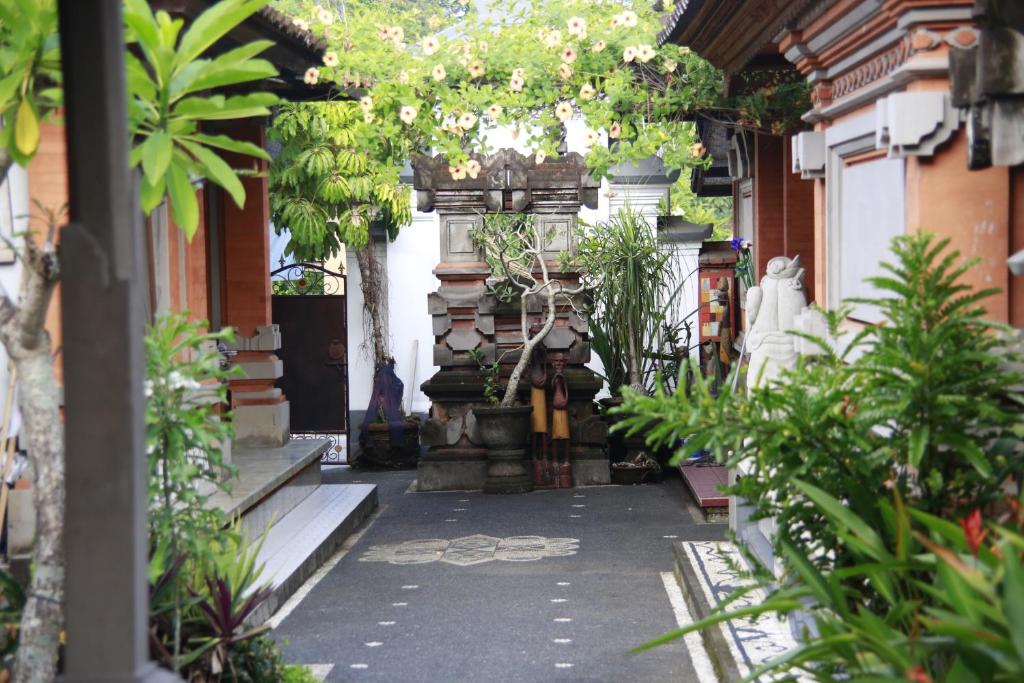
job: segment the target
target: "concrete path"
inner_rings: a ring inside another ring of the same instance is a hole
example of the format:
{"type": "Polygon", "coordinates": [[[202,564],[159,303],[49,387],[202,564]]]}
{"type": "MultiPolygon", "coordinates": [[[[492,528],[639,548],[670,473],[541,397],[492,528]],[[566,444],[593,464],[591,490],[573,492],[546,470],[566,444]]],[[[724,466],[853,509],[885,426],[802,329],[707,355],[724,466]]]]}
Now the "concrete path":
{"type": "Polygon", "coordinates": [[[366,473],[340,468],[324,472],[328,481],[378,484],[381,509],[358,537],[297,595],[275,620],[274,638],[283,644],[287,661],[311,665],[329,681],[371,681],[392,683],[531,682],[700,682],[683,641],[632,657],[627,650],[677,626],[661,573],[673,571],[672,540],[716,540],[724,538],[724,525],[702,523],[678,478],[654,486],[584,488],[504,497],[474,493],[407,493],[415,472],[366,473]]]}

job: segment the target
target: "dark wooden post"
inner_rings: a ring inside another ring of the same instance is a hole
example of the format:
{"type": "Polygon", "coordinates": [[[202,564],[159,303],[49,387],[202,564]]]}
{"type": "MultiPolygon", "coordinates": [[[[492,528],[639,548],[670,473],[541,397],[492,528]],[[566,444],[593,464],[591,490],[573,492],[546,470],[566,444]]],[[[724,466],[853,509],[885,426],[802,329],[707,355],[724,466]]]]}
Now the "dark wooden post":
{"type": "Polygon", "coordinates": [[[129,169],[123,27],[120,0],[59,0],[65,97],[70,206],[70,224],[63,230],[61,242],[62,284],[61,288],[65,390],[67,483],[66,544],[66,681],[141,681],[178,680],[148,661],[147,632],[146,538],[147,472],[144,437],[144,362],[139,213],[129,169]]]}

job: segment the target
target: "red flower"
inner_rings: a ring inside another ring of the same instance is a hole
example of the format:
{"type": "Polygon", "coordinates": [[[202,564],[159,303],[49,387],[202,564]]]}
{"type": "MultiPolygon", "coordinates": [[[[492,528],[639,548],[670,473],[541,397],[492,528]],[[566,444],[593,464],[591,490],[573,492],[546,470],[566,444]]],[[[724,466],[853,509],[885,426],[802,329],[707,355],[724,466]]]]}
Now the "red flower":
{"type": "Polygon", "coordinates": [[[913,683],[933,683],[932,679],[928,673],[920,666],[915,666],[914,668],[907,671],[906,676],[906,680],[910,681],[913,683]]]}
{"type": "Polygon", "coordinates": [[[960,523],[964,531],[965,539],[973,554],[977,556],[979,547],[988,533],[983,528],[983,524],[981,511],[978,507],[970,512],[966,518],[961,520],[960,523]]]}

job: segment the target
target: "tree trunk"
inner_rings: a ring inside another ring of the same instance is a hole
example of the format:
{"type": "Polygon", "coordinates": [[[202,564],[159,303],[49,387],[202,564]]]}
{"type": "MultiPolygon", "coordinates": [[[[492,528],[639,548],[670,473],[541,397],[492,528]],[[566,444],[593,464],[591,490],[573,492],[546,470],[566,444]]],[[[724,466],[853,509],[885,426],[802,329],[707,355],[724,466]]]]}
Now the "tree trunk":
{"type": "Polygon", "coordinates": [[[524,343],[521,355],[511,373],[501,405],[503,407],[512,407],[516,400],[518,385],[522,375],[528,365],[533,349],[543,340],[553,327],[556,315],[555,306],[555,292],[550,283],[545,282],[547,314],[544,326],[533,338],[528,338],[528,333],[525,321],[529,292],[524,292],[520,300],[522,323],[522,331],[524,343]]]}
{"type": "Polygon", "coordinates": [[[386,300],[386,280],[374,251],[372,236],[367,244],[356,252],[356,256],[361,278],[360,287],[363,295],[364,307],[364,330],[368,325],[371,339],[374,365],[374,373],[386,365],[390,357],[387,335],[385,330],[384,317],[387,313],[386,300]]]}
{"type": "Polygon", "coordinates": [[[19,386],[19,400],[23,422],[20,437],[34,469],[33,495],[36,514],[36,536],[33,553],[33,570],[22,620],[15,666],[15,683],[48,683],[55,678],[60,634],[63,626],[64,559],[63,544],[65,493],[63,424],[51,352],[51,341],[44,327],[46,314],[57,279],[57,259],[50,249],[41,249],[27,235],[22,260],[25,271],[21,306],[16,306],[5,294],[0,301],[0,337],[16,370],[19,386]]]}

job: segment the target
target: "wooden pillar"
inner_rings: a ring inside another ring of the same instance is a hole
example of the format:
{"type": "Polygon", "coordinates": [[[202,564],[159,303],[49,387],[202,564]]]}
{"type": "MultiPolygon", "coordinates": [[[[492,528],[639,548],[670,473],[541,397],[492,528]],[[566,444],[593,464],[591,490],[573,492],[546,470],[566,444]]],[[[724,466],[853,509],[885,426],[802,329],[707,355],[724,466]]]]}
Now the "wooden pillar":
{"type": "Polygon", "coordinates": [[[784,255],[792,257],[799,255],[806,274],[804,280],[808,302],[814,301],[815,271],[814,181],[803,179],[792,171],[790,138],[786,136],[783,140],[783,160],[781,170],[783,181],[783,195],[784,255]]]}
{"type": "Polygon", "coordinates": [[[172,681],[178,678],[148,662],[148,615],[146,518],[147,496],[143,382],[144,378],[140,216],[129,171],[123,28],[120,0],[60,0],[59,8],[68,144],[70,219],[61,240],[63,337],[66,419],[67,502],[66,513],[66,681],[172,681]]]}
{"type": "Polygon", "coordinates": [[[767,261],[776,256],[784,255],[785,247],[783,184],[783,137],[757,133],[755,144],[754,199],[754,222],[755,282],[759,282],[760,278],[765,274],[767,261]]]}

